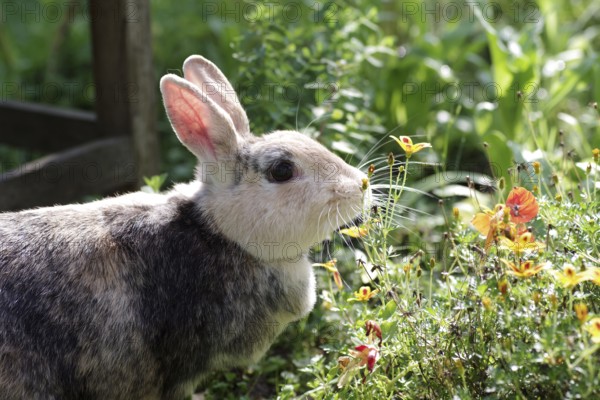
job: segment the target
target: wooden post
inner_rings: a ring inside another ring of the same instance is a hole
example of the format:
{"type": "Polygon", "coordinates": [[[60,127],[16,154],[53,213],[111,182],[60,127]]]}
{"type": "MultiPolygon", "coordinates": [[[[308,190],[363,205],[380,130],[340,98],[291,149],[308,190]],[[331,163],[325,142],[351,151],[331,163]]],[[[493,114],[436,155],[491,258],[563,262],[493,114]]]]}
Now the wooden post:
{"type": "Polygon", "coordinates": [[[96,86],[96,108],[99,136],[105,137],[131,135],[134,149],[133,156],[137,166],[138,184],[142,183],[142,177],[156,174],[159,170],[159,151],[156,127],[156,88],[158,84],[153,71],[150,24],[150,8],[148,0],[90,0],[94,71],[96,86]]]}

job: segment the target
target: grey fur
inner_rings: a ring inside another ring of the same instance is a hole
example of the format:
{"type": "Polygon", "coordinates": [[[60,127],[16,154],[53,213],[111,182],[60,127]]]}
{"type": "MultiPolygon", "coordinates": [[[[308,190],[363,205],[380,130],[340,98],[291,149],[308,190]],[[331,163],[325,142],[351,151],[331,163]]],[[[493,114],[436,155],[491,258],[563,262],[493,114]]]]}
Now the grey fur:
{"type": "Polygon", "coordinates": [[[170,75],[160,81],[168,113],[179,139],[200,158],[199,171],[209,163],[218,164],[218,168],[235,168],[232,179],[198,174],[198,180],[161,195],[136,193],[82,205],[63,206],[0,214],[0,398],[5,399],[99,399],[179,400],[192,393],[196,385],[211,371],[256,362],[287,324],[308,314],[315,301],[314,277],[306,255],[309,246],[358,214],[364,197],[360,189],[362,174],[315,142],[295,132],[278,131],[257,139],[246,132],[247,118],[239,105],[229,99],[203,102],[198,86],[204,77],[223,83],[225,79],[211,62],[196,56],[185,61],[189,74],[195,68],[208,68],[207,72],[195,71],[195,84],[170,75]],[[274,183],[266,179],[271,163],[283,159],[293,163],[297,173],[294,180],[274,183]],[[274,241],[295,245],[301,250],[297,257],[284,258],[284,253],[264,253],[274,241]],[[314,168],[315,161],[336,165],[340,173],[335,181],[323,179],[321,168],[314,168]],[[185,125],[198,126],[199,133],[185,125]]]}
{"type": "Polygon", "coordinates": [[[0,214],[0,267],[0,393],[10,399],[141,399],[146,398],[181,399],[217,359],[225,356],[248,361],[256,351],[270,342],[282,328],[271,316],[280,311],[298,312],[294,303],[294,293],[286,293],[278,269],[267,268],[237,245],[211,230],[209,219],[189,200],[174,194],[165,204],[154,206],[112,206],[92,212],[81,212],[58,208],[52,213],[28,212],[0,214]],[[220,269],[196,267],[199,259],[220,269]]]}

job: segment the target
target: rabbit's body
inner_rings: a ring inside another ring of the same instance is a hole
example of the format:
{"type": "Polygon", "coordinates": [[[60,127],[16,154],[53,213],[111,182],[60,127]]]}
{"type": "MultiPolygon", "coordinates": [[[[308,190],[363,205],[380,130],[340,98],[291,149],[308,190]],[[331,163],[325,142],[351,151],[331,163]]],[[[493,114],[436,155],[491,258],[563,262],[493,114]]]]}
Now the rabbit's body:
{"type": "Polygon", "coordinates": [[[200,57],[191,57],[184,66],[187,80],[169,75],[161,83],[165,105],[178,137],[199,159],[198,180],[163,194],[135,193],[82,205],[60,206],[0,215],[0,397],[10,399],[157,399],[178,400],[191,393],[200,379],[211,371],[256,361],[288,323],[310,312],[315,302],[315,279],[306,255],[310,246],[326,237],[332,230],[358,216],[363,206],[362,174],[312,140],[296,132],[280,131],[258,138],[250,135],[245,114],[238,103],[199,89],[204,84],[224,85],[221,96],[230,85],[214,66],[200,57]]]}
{"type": "Polygon", "coordinates": [[[176,191],[156,202],[149,194],[147,203],[118,205],[118,198],[83,206],[50,208],[0,215],[0,236],[2,244],[0,259],[0,369],[0,393],[2,398],[111,399],[181,399],[207,371],[255,361],[287,323],[308,313],[314,302],[314,283],[307,259],[282,265],[267,265],[212,229],[210,220],[192,199],[176,191]],[[204,267],[205,263],[220,266],[218,271],[204,267]],[[285,279],[288,274],[296,275],[294,280],[285,279]],[[20,381],[15,378],[27,377],[29,381],[20,381]]]}

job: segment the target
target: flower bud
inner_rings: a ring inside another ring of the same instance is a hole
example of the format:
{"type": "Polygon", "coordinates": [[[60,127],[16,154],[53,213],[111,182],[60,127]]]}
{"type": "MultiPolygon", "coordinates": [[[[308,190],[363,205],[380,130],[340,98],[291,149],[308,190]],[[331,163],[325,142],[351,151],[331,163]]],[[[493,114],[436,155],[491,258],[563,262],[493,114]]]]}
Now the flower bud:
{"type": "Polygon", "coordinates": [[[388,159],[387,162],[389,167],[392,167],[394,165],[395,159],[394,154],[390,152],[388,155],[388,159]]]}
{"type": "Polygon", "coordinates": [[[498,282],[498,289],[503,296],[508,292],[508,283],[506,279],[502,279],[502,280],[498,282]]]}
{"type": "Polygon", "coordinates": [[[362,191],[366,191],[369,185],[369,179],[367,178],[363,178],[362,181],[362,191]]]}
{"type": "Polygon", "coordinates": [[[379,341],[378,345],[381,346],[382,342],[382,332],[380,327],[375,321],[371,320],[367,320],[365,324],[366,333],[367,337],[371,338],[372,340],[373,335],[379,339],[379,341]]]}
{"type": "Polygon", "coordinates": [[[506,185],[505,178],[503,177],[501,177],[498,182],[498,186],[499,190],[503,191],[504,190],[506,185]]]}
{"type": "Polygon", "coordinates": [[[485,296],[480,299],[485,310],[490,311],[492,308],[492,301],[489,297],[485,296]]]}
{"type": "Polygon", "coordinates": [[[371,178],[375,171],[375,167],[374,164],[371,164],[368,169],[368,178],[371,178]]]}

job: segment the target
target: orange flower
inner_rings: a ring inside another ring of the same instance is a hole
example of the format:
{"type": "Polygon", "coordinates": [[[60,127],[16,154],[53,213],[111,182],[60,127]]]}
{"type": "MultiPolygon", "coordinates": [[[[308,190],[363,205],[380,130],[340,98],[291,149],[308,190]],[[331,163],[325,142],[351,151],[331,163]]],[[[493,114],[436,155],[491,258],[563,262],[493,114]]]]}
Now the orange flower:
{"type": "Polygon", "coordinates": [[[500,221],[502,221],[503,214],[502,210],[504,206],[501,204],[497,204],[493,211],[489,210],[475,214],[471,222],[474,227],[483,235],[488,236],[490,229],[494,229],[500,221]]]}
{"type": "Polygon", "coordinates": [[[535,275],[547,267],[547,263],[536,265],[533,264],[535,263],[531,260],[526,261],[517,265],[509,261],[502,259],[502,262],[509,267],[508,273],[515,276],[522,278],[528,278],[535,275]]]}
{"type": "Polygon", "coordinates": [[[431,147],[431,143],[421,143],[413,144],[411,138],[407,136],[401,136],[398,138],[393,136],[389,136],[395,140],[398,144],[405,152],[408,159],[415,153],[425,148],[431,147]]]}
{"type": "Polygon", "coordinates": [[[504,205],[498,203],[494,208],[494,210],[488,210],[484,212],[477,213],[472,219],[471,224],[482,234],[486,236],[486,241],[485,248],[488,249],[496,235],[498,229],[504,226],[503,220],[504,218],[504,205]]]}
{"type": "Polygon", "coordinates": [[[530,221],[538,214],[539,208],[536,200],[533,194],[527,190],[521,187],[516,187],[512,189],[507,198],[506,205],[510,210],[511,216],[511,220],[516,223],[525,223],[530,221]]]}
{"type": "MultiPolygon", "coordinates": [[[[471,221],[472,225],[481,233],[486,236],[486,251],[497,236],[503,236],[511,242],[515,241],[519,243],[519,235],[526,233],[527,229],[522,223],[528,222],[536,216],[539,208],[536,200],[532,193],[521,187],[516,187],[509,193],[506,204],[497,204],[493,211],[489,210],[476,214],[471,221]]],[[[528,244],[528,248],[533,247],[528,244]]]]}

